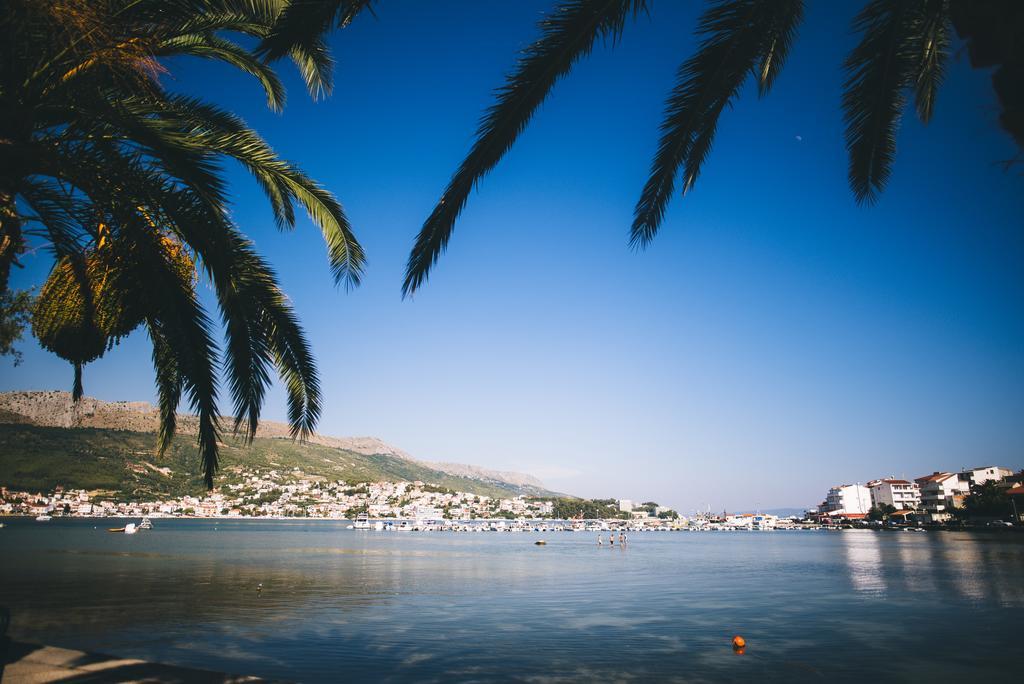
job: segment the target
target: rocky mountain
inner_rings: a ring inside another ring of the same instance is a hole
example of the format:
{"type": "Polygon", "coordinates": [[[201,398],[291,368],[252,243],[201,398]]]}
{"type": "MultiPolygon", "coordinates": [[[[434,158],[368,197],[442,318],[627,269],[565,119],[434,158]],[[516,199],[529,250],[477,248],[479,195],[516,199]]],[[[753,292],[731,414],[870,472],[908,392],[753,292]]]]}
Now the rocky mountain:
{"type": "MultiPolygon", "coordinates": [[[[108,402],[85,396],[78,402],[72,401],[71,394],[63,391],[16,391],[0,393],[0,423],[65,428],[90,428],[141,433],[156,433],[159,422],[159,413],[156,407],[147,402],[108,402]]],[[[420,461],[405,452],[375,437],[337,437],[315,434],[307,440],[312,444],[338,449],[361,455],[394,457],[426,468],[469,480],[477,480],[484,483],[516,487],[526,494],[546,492],[544,485],[538,478],[522,473],[490,470],[471,465],[442,462],[435,463],[420,461]]],[[[261,421],[256,437],[262,439],[291,438],[288,424],[271,421],[261,421]]],[[[190,414],[178,414],[177,431],[179,435],[197,434],[197,418],[190,414]]],[[[230,419],[225,419],[226,424],[231,425],[230,419]]]]}
{"type": "Polygon", "coordinates": [[[433,469],[453,475],[466,478],[503,482],[521,487],[532,487],[543,490],[544,484],[539,479],[531,475],[509,471],[498,471],[486,469],[478,466],[445,462],[420,462],[433,469]]]}

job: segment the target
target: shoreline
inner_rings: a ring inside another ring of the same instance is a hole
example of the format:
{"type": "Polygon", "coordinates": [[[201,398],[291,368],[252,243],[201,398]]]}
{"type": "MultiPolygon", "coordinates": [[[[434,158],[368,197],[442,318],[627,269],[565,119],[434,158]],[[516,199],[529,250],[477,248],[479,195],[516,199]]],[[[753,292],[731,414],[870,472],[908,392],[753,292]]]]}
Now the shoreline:
{"type": "MultiPolygon", "coordinates": [[[[915,524],[880,526],[833,526],[814,524],[758,529],[743,527],[649,527],[641,528],[620,526],[621,519],[585,519],[589,527],[584,529],[572,528],[573,521],[561,519],[526,519],[512,520],[499,518],[495,519],[482,519],[431,521],[444,523],[427,529],[404,527],[399,531],[432,532],[493,532],[538,533],[543,532],[606,533],[613,530],[639,533],[658,532],[809,532],[831,532],[852,530],[886,532],[977,532],[1024,533],[1024,525],[1004,525],[990,526],[986,523],[971,524],[958,527],[951,527],[939,524],[915,524]],[[598,530],[594,525],[607,525],[598,530]]],[[[352,529],[354,520],[342,518],[271,516],[164,516],[151,514],[144,516],[135,515],[93,516],[59,515],[39,524],[60,520],[103,521],[127,521],[143,518],[165,521],[208,521],[217,522],[234,521],[248,523],[269,522],[336,523],[348,525],[347,529],[357,532],[391,532],[400,530],[394,527],[381,530],[371,529],[352,529]]],[[[405,518],[376,518],[372,520],[390,524],[415,523],[417,519],[405,518]]],[[[0,523],[9,520],[34,520],[33,514],[0,515],[0,523]]]]}

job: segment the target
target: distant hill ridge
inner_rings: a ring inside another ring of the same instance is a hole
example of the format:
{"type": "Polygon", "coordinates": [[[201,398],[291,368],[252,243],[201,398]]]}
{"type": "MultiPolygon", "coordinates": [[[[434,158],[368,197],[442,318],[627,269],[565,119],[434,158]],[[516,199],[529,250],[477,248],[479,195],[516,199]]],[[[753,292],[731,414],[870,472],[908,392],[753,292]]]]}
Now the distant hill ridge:
{"type": "MultiPolygon", "coordinates": [[[[73,401],[70,393],[63,391],[14,391],[0,393],[0,423],[65,428],[93,428],[144,433],[156,433],[159,423],[159,411],[149,402],[133,401],[108,402],[85,396],[77,403],[73,401]]],[[[421,461],[407,453],[375,437],[336,437],[314,434],[308,439],[311,443],[344,450],[368,456],[380,455],[396,457],[428,468],[464,478],[504,483],[528,489],[545,490],[545,486],[540,480],[528,474],[491,470],[472,465],[441,462],[436,463],[421,461]]],[[[288,424],[273,421],[261,421],[256,436],[260,438],[291,438],[288,424]]],[[[177,432],[183,435],[196,434],[198,422],[195,415],[178,413],[177,432]]],[[[232,419],[226,418],[225,422],[230,426],[232,419]]]]}

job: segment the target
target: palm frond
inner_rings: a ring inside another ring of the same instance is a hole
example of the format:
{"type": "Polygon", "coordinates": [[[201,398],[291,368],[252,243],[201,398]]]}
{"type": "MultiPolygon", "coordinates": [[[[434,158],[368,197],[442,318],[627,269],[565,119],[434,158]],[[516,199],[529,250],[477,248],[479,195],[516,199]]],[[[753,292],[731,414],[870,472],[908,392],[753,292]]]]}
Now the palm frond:
{"type": "Polygon", "coordinates": [[[938,90],[944,78],[945,64],[948,57],[950,41],[950,13],[949,0],[927,0],[922,9],[916,51],[918,55],[914,87],[916,111],[921,121],[927,124],[931,119],[938,90]]]}
{"type": "MultiPolygon", "coordinates": [[[[148,321],[152,336],[166,339],[165,349],[170,351],[191,409],[197,414],[199,423],[197,439],[206,485],[212,488],[213,477],[218,467],[219,418],[216,406],[217,396],[216,370],[217,364],[217,350],[212,335],[211,321],[190,287],[184,287],[173,266],[166,261],[155,236],[147,234],[141,226],[131,234],[132,244],[134,279],[142,278],[149,286],[146,291],[149,312],[148,321]]],[[[157,368],[158,382],[162,383],[164,370],[157,368]]],[[[153,357],[163,364],[171,363],[170,359],[153,357]]],[[[161,400],[161,417],[165,417],[165,404],[161,400]]],[[[160,431],[165,435],[170,433],[169,427],[160,431]]]]}
{"type": "Polygon", "coordinates": [[[48,241],[56,257],[80,253],[94,236],[84,224],[88,206],[81,199],[61,188],[58,183],[48,179],[33,177],[24,180],[19,189],[20,198],[35,212],[35,216],[27,217],[24,232],[26,236],[38,235],[48,241]],[[38,231],[32,226],[39,226],[38,231]]]}
{"type": "Polygon", "coordinates": [[[309,345],[285,296],[280,290],[273,271],[256,253],[251,244],[218,214],[186,192],[169,184],[163,191],[160,206],[166,221],[182,241],[194,249],[215,288],[226,331],[225,368],[235,408],[235,432],[244,426],[244,439],[251,439],[257,430],[258,417],[269,382],[268,367],[272,363],[276,366],[288,392],[289,418],[294,436],[305,437],[313,430],[320,413],[320,388],[315,365],[309,345]]]}
{"type": "Polygon", "coordinates": [[[166,337],[162,334],[158,325],[148,322],[147,327],[152,344],[152,358],[156,379],[160,418],[157,441],[157,450],[159,455],[163,455],[172,442],[176,431],[177,408],[181,398],[182,384],[176,358],[166,337]]]}
{"type": "Polygon", "coordinates": [[[293,63],[297,66],[311,96],[316,99],[330,94],[333,88],[333,76],[334,62],[323,40],[311,40],[307,44],[296,46],[290,49],[288,54],[293,63]]]}
{"type": "Polygon", "coordinates": [[[919,111],[929,116],[942,71],[941,42],[944,33],[942,13],[928,12],[932,0],[871,0],[854,20],[854,30],[862,34],[861,40],[845,61],[846,77],[842,102],[846,127],[845,136],[849,159],[848,180],[858,203],[869,203],[874,201],[889,179],[896,149],[896,130],[911,86],[919,89],[919,111]]]}
{"type": "Polygon", "coordinates": [[[285,89],[277,75],[270,66],[254,57],[252,53],[233,42],[210,33],[195,33],[177,36],[164,41],[156,51],[156,56],[173,55],[180,55],[219,60],[229,64],[259,80],[266,94],[268,107],[274,111],[281,111],[285,103],[285,89]]]}
{"type": "Polygon", "coordinates": [[[558,5],[551,14],[540,22],[541,37],[528,47],[504,85],[497,93],[496,102],[486,112],[477,131],[475,142],[420,231],[409,258],[402,290],[405,297],[413,294],[426,280],[430,270],[444,251],[453,231],[455,222],[467,202],[469,193],[509,150],[557,81],[569,72],[578,60],[590,53],[596,40],[601,37],[616,39],[623,29],[626,20],[646,8],[645,0],[568,0],[558,5]]]}
{"type": "Polygon", "coordinates": [[[226,187],[220,167],[211,152],[189,136],[178,121],[166,114],[167,106],[159,100],[128,96],[116,97],[116,93],[109,93],[107,97],[81,102],[72,125],[60,133],[60,141],[70,143],[62,146],[69,154],[64,155],[65,162],[72,163],[72,157],[87,155],[86,150],[103,151],[112,157],[119,156],[124,143],[131,142],[135,145],[133,152],[142,152],[156,160],[170,173],[180,179],[212,205],[222,208],[227,206],[226,187]]]}
{"type": "Polygon", "coordinates": [[[633,246],[648,244],[658,232],[674,190],[680,167],[684,167],[683,193],[693,186],[712,146],[719,117],[724,109],[736,96],[747,77],[752,74],[757,78],[760,92],[766,94],[785,61],[803,15],[803,2],[799,0],[720,0],[709,7],[702,16],[697,31],[703,38],[697,53],[680,66],[676,83],[667,100],[659,144],[648,179],[635,209],[630,241],[633,246]]]}
{"type": "Polygon", "coordinates": [[[293,438],[305,439],[312,435],[321,413],[322,403],[318,374],[309,343],[299,324],[298,319],[283,293],[271,282],[265,282],[258,294],[264,310],[268,343],[272,350],[279,374],[284,382],[288,398],[288,410],[289,422],[293,438]]]}
{"type": "Polygon", "coordinates": [[[297,47],[308,48],[321,38],[332,27],[344,28],[364,10],[372,11],[373,0],[291,0],[279,15],[270,33],[260,45],[259,52],[271,61],[284,56],[297,47]]]}
{"type": "Polygon", "coordinates": [[[233,157],[250,170],[270,196],[282,225],[292,225],[294,220],[283,208],[291,207],[285,200],[294,200],[304,207],[312,220],[320,229],[327,245],[330,265],[335,281],[352,287],[359,284],[365,263],[365,255],[340,204],[335,197],[293,165],[280,159],[265,141],[239,118],[215,107],[185,97],[174,97],[169,100],[176,114],[191,126],[188,132],[189,139],[204,149],[233,157]]]}

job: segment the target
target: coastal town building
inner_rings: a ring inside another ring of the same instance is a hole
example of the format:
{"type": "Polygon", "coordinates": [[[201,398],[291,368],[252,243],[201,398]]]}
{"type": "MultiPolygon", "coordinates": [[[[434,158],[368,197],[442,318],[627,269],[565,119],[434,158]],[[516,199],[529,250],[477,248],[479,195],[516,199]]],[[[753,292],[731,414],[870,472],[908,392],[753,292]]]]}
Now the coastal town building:
{"type": "Polygon", "coordinates": [[[754,513],[746,513],[744,514],[738,514],[726,515],[724,521],[724,526],[735,529],[758,530],[769,530],[776,529],[779,521],[777,516],[768,514],[754,513]]]}
{"type": "Polygon", "coordinates": [[[921,502],[921,498],[918,484],[901,479],[882,479],[869,482],[866,486],[870,489],[872,505],[877,506],[884,504],[892,506],[897,510],[906,510],[919,509],[921,502]]]}
{"type": "Polygon", "coordinates": [[[299,471],[260,470],[236,466],[228,471],[233,480],[212,493],[136,502],[114,501],[84,490],[68,490],[58,487],[48,494],[13,491],[5,487],[0,489],[0,515],[226,517],[304,517],[343,519],[364,512],[376,519],[443,520],[469,520],[495,518],[536,519],[551,517],[555,511],[554,500],[521,495],[498,498],[466,492],[460,492],[422,482],[366,482],[322,481],[306,477],[299,471]]]}
{"type": "Polygon", "coordinates": [[[940,522],[951,518],[951,510],[963,507],[963,499],[970,493],[968,480],[962,479],[957,473],[943,472],[937,472],[917,479],[914,482],[919,486],[921,501],[921,508],[927,512],[932,521],[940,522]]]}
{"type": "Polygon", "coordinates": [[[977,468],[967,469],[961,472],[960,477],[968,482],[969,486],[981,486],[990,481],[1001,481],[1014,475],[1013,469],[996,466],[983,466],[977,468]]]}
{"type": "Polygon", "coordinates": [[[819,507],[819,513],[831,515],[842,515],[846,514],[861,515],[867,514],[872,504],[872,498],[869,488],[858,483],[840,485],[830,488],[825,500],[819,507]]]}

